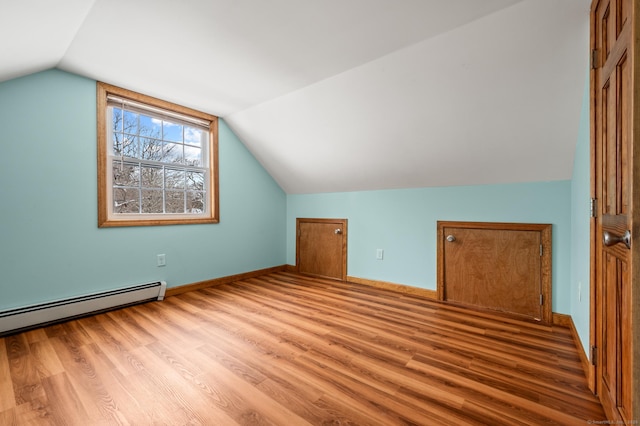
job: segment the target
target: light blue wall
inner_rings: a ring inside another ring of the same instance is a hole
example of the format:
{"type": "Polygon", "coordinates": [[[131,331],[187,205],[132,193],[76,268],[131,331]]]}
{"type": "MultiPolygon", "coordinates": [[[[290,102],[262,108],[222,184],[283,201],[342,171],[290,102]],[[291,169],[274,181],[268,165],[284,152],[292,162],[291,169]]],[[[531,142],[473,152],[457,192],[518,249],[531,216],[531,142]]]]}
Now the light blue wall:
{"type": "Polygon", "coordinates": [[[569,313],[571,308],[569,297],[571,234],[571,181],[550,182],[393,190],[287,196],[287,263],[295,265],[295,222],[297,217],[348,218],[348,275],[357,277],[390,282],[431,289],[436,289],[436,224],[437,220],[460,221],[548,223],[553,225],[552,285],[553,289],[552,308],[554,312],[569,313]],[[378,247],[384,250],[384,260],[375,260],[378,247]]]}
{"type": "Polygon", "coordinates": [[[56,70],[51,70],[0,84],[0,181],[0,305],[3,309],[154,280],[166,280],[170,287],[283,264],[295,264],[295,217],[333,217],[349,219],[348,275],[436,289],[436,220],[527,222],[553,224],[553,311],[572,315],[584,346],[588,345],[589,322],[588,259],[589,138],[587,85],[572,181],[300,195],[286,195],[221,120],[220,127],[220,186],[221,224],[214,225],[97,229],[95,81],[56,70]],[[167,255],[167,267],[156,267],[156,257],[160,252],[167,255]],[[375,260],[376,248],[385,249],[384,261],[375,260]],[[582,300],[578,301],[578,283],[582,283],[582,300]]]}
{"type": "Polygon", "coordinates": [[[590,326],[590,223],[589,210],[590,188],[590,107],[589,79],[587,78],[584,91],[578,139],[574,159],[574,165],[571,189],[571,216],[572,220],[571,241],[571,261],[570,312],[585,351],[588,355],[589,338],[590,326]]]}
{"type": "Polygon", "coordinates": [[[169,287],[285,264],[286,260],[285,222],[286,214],[286,195],[222,121],[219,134],[220,224],[97,229],[96,102],[95,81],[57,70],[50,70],[0,84],[0,297],[0,310],[3,309],[157,280],[167,280],[169,287]],[[156,254],[166,253],[167,267],[156,267],[156,254]]]}

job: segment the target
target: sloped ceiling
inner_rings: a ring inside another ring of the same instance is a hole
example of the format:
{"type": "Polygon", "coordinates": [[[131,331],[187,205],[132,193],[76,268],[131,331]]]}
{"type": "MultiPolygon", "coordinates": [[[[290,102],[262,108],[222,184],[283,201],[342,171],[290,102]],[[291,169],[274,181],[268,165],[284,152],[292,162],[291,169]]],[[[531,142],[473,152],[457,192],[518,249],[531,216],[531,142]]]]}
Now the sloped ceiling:
{"type": "Polygon", "coordinates": [[[0,81],[54,67],[220,115],[288,194],[570,179],[587,67],[589,0],[181,0],[28,0],[16,1],[0,0],[0,81]]]}

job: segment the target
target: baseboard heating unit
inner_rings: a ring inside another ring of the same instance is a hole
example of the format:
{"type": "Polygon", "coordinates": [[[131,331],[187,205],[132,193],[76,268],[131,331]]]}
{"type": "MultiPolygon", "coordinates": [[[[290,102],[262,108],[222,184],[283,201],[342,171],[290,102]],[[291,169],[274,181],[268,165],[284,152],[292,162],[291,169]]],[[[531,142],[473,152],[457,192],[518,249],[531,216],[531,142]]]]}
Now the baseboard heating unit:
{"type": "Polygon", "coordinates": [[[0,311],[0,336],[11,334],[80,317],[107,311],[122,307],[155,300],[163,300],[166,289],[166,282],[160,281],[108,291],[75,297],[18,308],[0,311]]]}

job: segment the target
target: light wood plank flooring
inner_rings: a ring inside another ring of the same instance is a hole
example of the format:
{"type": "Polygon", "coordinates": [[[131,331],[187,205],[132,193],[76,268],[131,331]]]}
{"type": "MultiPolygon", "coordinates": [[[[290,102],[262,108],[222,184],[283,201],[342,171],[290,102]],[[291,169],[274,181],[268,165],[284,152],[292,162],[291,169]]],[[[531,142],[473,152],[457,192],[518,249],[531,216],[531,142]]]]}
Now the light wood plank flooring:
{"type": "Polygon", "coordinates": [[[389,425],[404,424],[427,425],[586,425],[588,420],[604,420],[603,412],[595,397],[589,392],[576,349],[567,329],[523,322],[449,306],[422,297],[282,272],[167,298],[164,302],[148,303],[11,336],[0,339],[0,425],[109,425],[192,424],[215,425],[389,425]]]}

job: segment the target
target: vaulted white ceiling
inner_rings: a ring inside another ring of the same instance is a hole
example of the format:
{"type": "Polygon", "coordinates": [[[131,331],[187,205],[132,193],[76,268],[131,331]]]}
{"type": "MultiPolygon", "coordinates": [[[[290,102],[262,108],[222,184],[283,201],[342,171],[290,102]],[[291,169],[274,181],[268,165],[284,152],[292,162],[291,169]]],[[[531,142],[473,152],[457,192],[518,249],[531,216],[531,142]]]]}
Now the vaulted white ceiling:
{"type": "Polygon", "coordinates": [[[65,0],[0,0],[0,81],[54,67],[220,115],[287,193],[304,193],[570,179],[587,68],[589,0],[65,0]]]}

